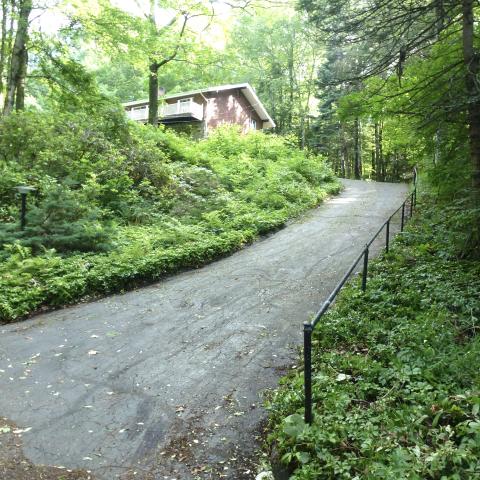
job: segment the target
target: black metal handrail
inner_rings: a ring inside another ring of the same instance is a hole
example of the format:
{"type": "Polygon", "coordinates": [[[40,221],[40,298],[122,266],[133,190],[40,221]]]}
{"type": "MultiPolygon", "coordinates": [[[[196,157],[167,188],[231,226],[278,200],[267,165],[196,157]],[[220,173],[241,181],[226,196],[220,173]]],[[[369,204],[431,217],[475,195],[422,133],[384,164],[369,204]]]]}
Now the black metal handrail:
{"type": "Polygon", "coordinates": [[[400,231],[403,232],[406,220],[406,214],[411,219],[417,200],[417,171],[415,167],[413,174],[413,191],[409,194],[400,207],[395,210],[382,225],[376,233],[367,244],[324,303],[311,321],[303,323],[304,341],[304,406],[305,410],[304,417],[306,423],[311,425],[313,421],[312,400],[312,362],[311,358],[312,350],[312,334],[315,327],[323,316],[328,310],[338,294],[362,259],[363,257],[362,284],[362,289],[365,293],[367,286],[367,281],[369,257],[369,251],[371,246],[385,228],[386,232],[385,245],[385,251],[388,252],[390,247],[390,227],[393,217],[401,210],[401,214],[400,231]]]}

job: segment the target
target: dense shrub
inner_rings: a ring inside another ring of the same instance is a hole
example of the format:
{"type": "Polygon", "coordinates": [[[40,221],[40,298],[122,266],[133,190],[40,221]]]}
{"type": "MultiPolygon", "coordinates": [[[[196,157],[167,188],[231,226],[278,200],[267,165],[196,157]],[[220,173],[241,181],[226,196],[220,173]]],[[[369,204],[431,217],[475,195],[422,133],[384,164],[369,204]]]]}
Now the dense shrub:
{"type": "Polygon", "coordinates": [[[260,234],[282,226],[289,218],[319,203],[327,194],[338,191],[339,186],[322,159],[295,148],[280,137],[258,133],[242,135],[234,128],[220,128],[207,139],[197,142],[167,130],[128,123],[124,116],[87,116],[82,114],[26,112],[9,116],[0,123],[0,168],[9,173],[0,180],[0,197],[5,203],[0,212],[4,224],[0,228],[0,317],[4,322],[25,315],[43,305],[57,306],[78,300],[85,296],[112,293],[185,267],[194,267],[239,248],[260,234]],[[12,187],[24,183],[37,187],[37,194],[29,196],[27,226],[22,233],[18,228],[18,199],[12,187]]]}

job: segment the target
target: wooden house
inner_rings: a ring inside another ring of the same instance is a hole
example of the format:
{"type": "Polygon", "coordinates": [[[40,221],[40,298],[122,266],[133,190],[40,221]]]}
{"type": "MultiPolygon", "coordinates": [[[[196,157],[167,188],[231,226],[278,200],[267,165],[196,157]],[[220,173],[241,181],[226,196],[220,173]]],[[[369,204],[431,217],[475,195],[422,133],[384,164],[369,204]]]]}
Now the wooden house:
{"type": "MultiPolygon", "coordinates": [[[[171,126],[178,130],[191,132],[196,137],[206,137],[209,131],[222,124],[235,124],[240,125],[243,132],[273,128],[275,124],[251,86],[247,83],[217,86],[191,91],[164,95],[160,98],[159,113],[159,123],[171,126]]],[[[129,118],[146,124],[148,117],[148,99],[123,103],[129,118]]]]}

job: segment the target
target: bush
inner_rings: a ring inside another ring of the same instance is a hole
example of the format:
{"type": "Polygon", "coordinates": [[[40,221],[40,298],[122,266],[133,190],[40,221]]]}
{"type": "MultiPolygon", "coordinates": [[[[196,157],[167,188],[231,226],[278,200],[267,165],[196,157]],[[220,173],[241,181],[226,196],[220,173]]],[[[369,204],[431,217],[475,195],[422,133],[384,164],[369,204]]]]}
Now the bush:
{"type": "Polygon", "coordinates": [[[9,174],[0,183],[0,196],[8,204],[2,211],[3,219],[10,222],[0,228],[0,256],[5,260],[0,266],[0,320],[7,321],[23,316],[43,305],[56,306],[76,301],[84,297],[116,292],[185,267],[195,267],[240,248],[258,235],[280,227],[291,217],[319,203],[327,193],[337,192],[339,187],[322,160],[292,146],[283,138],[256,132],[241,136],[236,128],[218,128],[209,138],[196,142],[165,129],[133,124],[123,120],[69,113],[27,112],[13,115],[1,120],[4,134],[0,139],[0,155],[9,174]],[[15,222],[19,203],[11,187],[19,183],[28,183],[37,187],[37,195],[30,195],[26,230],[19,232],[15,222]]]}
{"type": "Polygon", "coordinates": [[[59,252],[78,251],[104,251],[108,249],[113,237],[114,231],[112,227],[101,220],[101,211],[96,207],[88,204],[84,196],[61,185],[56,185],[49,188],[40,202],[31,208],[26,217],[26,225],[23,231],[19,230],[18,224],[7,224],[0,227],[0,244],[18,243],[23,246],[30,247],[35,254],[46,248],[53,248],[59,252]]]}

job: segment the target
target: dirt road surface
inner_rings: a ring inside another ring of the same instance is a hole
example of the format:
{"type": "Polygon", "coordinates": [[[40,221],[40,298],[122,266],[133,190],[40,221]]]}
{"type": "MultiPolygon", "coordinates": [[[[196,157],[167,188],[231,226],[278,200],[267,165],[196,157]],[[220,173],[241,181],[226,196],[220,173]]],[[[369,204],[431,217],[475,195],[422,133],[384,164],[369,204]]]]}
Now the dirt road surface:
{"type": "MultiPolygon", "coordinates": [[[[149,287],[39,316],[27,321],[0,327],[0,416],[17,427],[17,446],[22,445],[24,458],[29,464],[91,471],[94,478],[104,480],[142,478],[180,480],[202,478],[253,479],[254,467],[248,462],[258,445],[259,424],[266,414],[261,405],[261,391],[275,386],[281,373],[296,360],[295,347],[301,343],[301,324],[315,312],[370,237],[403,200],[407,191],[406,185],[355,181],[345,181],[345,191],[283,229],[226,258],[199,269],[178,274],[149,287]]],[[[8,446],[0,434],[0,450],[8,446]]],[[[9,456],[3,451],[0,460],[9,456]]]]}

